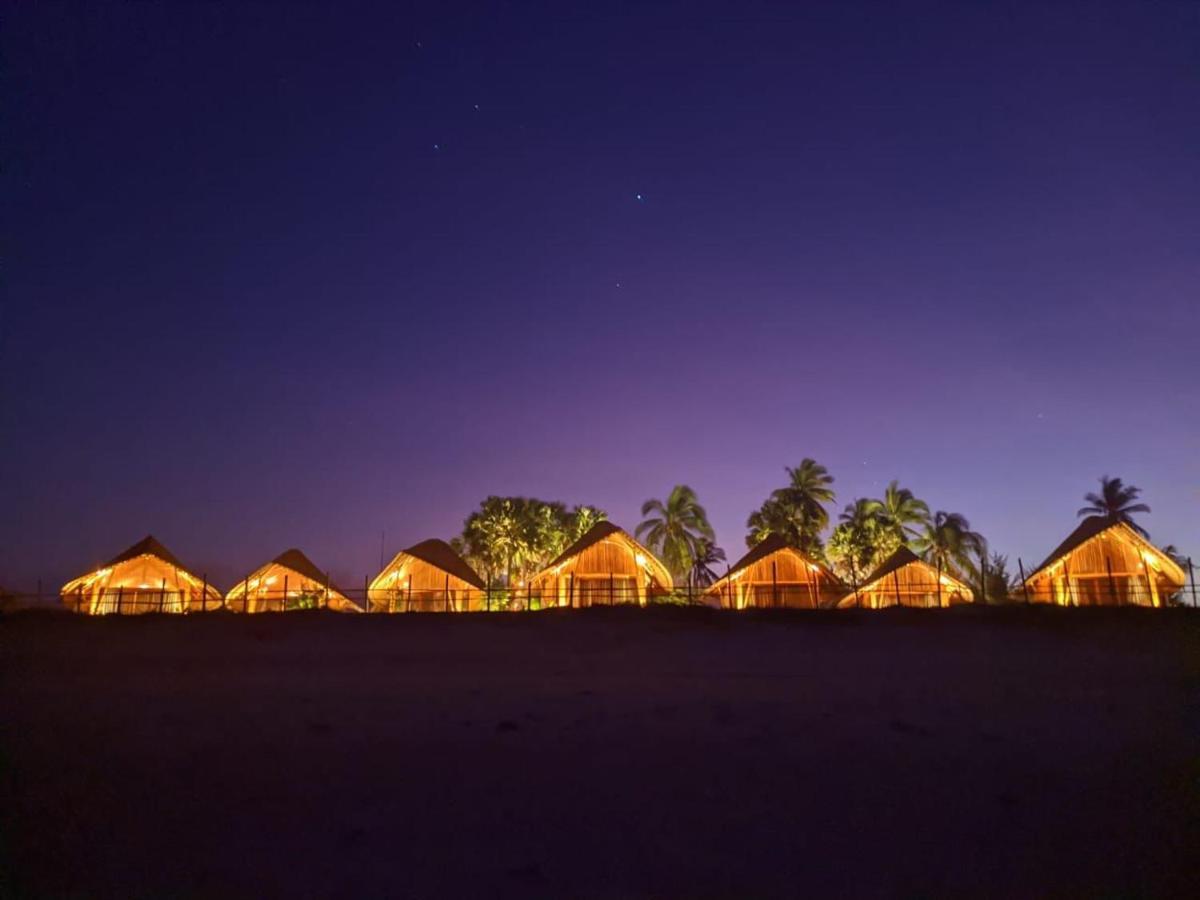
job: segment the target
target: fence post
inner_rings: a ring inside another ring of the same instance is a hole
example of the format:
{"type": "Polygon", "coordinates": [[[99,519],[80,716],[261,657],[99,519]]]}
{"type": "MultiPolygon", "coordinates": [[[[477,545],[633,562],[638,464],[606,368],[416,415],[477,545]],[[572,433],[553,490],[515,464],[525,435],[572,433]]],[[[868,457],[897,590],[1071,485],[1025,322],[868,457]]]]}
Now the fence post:
{"type": "Polygon", "coordinates": [[[322,604],[324,608],[328,608],[329,604],[329,593],[331,584],[331,580],[328,570],[325,574],[324,596],[322,600],[322,604]]]}
{"type": "Polygon", "coordinates": [[[1029,605],[1030,601],[1029,595],[1028,586],[1021,558],[1018,556],[1018,563],[1019,571],[1021,576],[1024,599],[1026,605],[1029,605]]]}
{"type": "Polygon", "coordinates": [[[165,607],[165,593],[166,581],[164,577],[161,581],[160,592],[159,612],[162,613],[165,607]]]}
{"type": "Polygon", "coordinates": [[[568,577],[569,581],[569,608],[575,609],[574,590],[574,573],[569,573],[568,577]]]}
{"type": "Polygon", "coordinates": [[[773,608],[777,608],[779,605],[779,600],[777,578],[777,564],[776,560],[772,559],[772,566],[771,570],[772,578],[772,604],[773,608]]]}
{"type": "Polygon", "coordinates": [[[118,614],[122,614],[123,592],[123,584],[118,586],[116,610],[118,614]]]}
{"type": "Polygon", "coordinates": [[[609,605],[611,606],[615,605],[614,587],[614,577],[612,572],[610,570],[609,581],[609,605]]]}
{"type": "Polygon", "coordinates": [[[527,603],[526,610],[527,612],[532,610],[532,581],[528,579],[526,583],[527,597],[527,603]]]}
{"type": "Polygon", "coordinates": [[[287,608],[289,581],[289,576],[285,574],[283,585],[283,593],[280,612],[285,612],[287,608]]]}
{"type": "Polygon", "coordinates": [[[449,592],[449,576],[446,572],[444,583],[444,593],[445,611],[452,611],[452,609],[449,592]]]}
{"type": "Polygon", "coordinates": [[[1191,557],[1188,557],[1187,562],[1188,562],[1189,576],[1193,598],[1193,607],[1197,608],[1197,594],[1193,563],[1191,557]]]}
{"type": "Polygon", "coordinates": [[[727,563],[726,582],[726,591],[728,595],[729,607],[732,610],[736,610],[735,597],[733,590],[733,585],[731,575],[731,567],[729,563],[727,563]]]}
{"type": "Polygon", "coordinates": [[[412,575],[411,571],[408,577],[407,589],[406,608],[407,613],[412,611],[412,575]]]}
{"type": "Polygon", "coordinates": [[[1112,598],[1113,605],[1120,605],[1115,580],[1112,569],[1110,556],[1106,555],[1105,560],[1106,568],[1110,591],[1112,598]]]}
{"type": "Polygon", "coordinates": [[[1070,577],[1069,565],[1064,557],[1063,565],[1064,579],[1064,583],[1066,591],[1066,606],[1077,606],[1072,588],[1070,577]]]}
{"type": "Polygon", "coordinates": [[[366,614],[371,612],[371,606],[369,596],[370,575],[365,575],[364,578],[363,606],[363,610],[366,614]]]}
{"type": "MultiPolygon", "coordinates": [[[[201,612],[207,612],[207,589],[208,585],[207,574],[205,573],[202,577],[201,608],[201,612]]],[[[185,614],[190,613],[190,602],[184,608],[185,614]]]]}

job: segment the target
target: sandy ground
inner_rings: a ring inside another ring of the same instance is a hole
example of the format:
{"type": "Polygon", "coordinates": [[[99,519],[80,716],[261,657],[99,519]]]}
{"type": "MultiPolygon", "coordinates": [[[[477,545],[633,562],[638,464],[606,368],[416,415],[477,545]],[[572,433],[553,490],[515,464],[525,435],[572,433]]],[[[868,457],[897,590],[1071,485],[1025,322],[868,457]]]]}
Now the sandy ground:
{"type": "Polygon", "coordinates": [[[0,620],[0,895],[22,897],[606,897],[1172,895],[1200,896],[1200,616],[1184,611],[982,610],[753,614],[663,609],[462,616],[340,616],[329,613],[90,620],[62,615],[20,614],[0,620]]]}

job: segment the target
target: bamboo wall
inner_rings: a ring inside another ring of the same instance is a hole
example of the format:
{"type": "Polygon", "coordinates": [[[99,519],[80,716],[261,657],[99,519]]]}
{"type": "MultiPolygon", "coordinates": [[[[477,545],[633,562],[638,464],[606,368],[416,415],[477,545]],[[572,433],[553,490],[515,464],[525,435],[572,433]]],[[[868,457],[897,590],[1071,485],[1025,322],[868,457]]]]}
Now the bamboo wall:
{"type": "Polygon", "coordinates": [[[1153,607],[1161,606],[1166,599],[1181,589],[1184,585],[1166,573],[1160,554],[1148,552],[1121,530],[1114,528],[1093,537],[1031,578],[1027,586],[1031,602],[1070,606],[1135,605],[1153,607]]]}
{"type": "Polygon", "coordinates": [[[221,607],[221,594],[211,586],[205,587],[201,580],[153,555],[143,555],[96,571],[68,583],[62,590],[62,600],[69,610],[90,615],[197,612],[221,607]]]}
{"type": "Polygon", "coordinates": [[[405,553],[400,553],[369,586],[368,595],[371,611],[390,612],[478,611],[483,609],[486,595],[463,580],[430,563],[405,553]]]}
{"type": "Polygon", "coordinates": [[[270,563],[236,585],[225,596],[225,606],[236,612],[254,613],[284,611],[295,608],[303,598],[314,598],[318,605],[340,611],[358,611],[358,607],[336,589],[327,588],[326,582],[313,579],[278,563],[270,563]]]}

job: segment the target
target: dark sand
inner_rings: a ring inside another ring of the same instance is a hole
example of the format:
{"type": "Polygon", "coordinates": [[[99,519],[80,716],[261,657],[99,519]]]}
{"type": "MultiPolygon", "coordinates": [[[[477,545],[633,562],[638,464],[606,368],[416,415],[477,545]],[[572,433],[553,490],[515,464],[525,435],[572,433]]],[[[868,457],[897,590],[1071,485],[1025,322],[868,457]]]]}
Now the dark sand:
{"type": "Polygon", "coordinates": [[[723,897],[821,895],[1199,895],[1200,616],[1184,611],[1002,610],[768,615],[661,609],[464,616],[340,616],[328,613],[89,620],[61,615],[22,614],[0,619],[0,895],[24,897],[527,897],[723,897]]]}

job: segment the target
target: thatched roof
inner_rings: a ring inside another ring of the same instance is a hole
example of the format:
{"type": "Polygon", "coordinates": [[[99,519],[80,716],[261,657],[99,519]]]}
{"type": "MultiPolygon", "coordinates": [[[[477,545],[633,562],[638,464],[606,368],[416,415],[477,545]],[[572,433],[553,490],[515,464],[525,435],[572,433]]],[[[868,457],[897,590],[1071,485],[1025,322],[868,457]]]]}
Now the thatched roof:
{"type": "Polygon", "coordinates": [[[442,570],[480,590],[487,589],[484,581],[453,549],[448,543],[439,539],[428,539],[406,549],[401,552],[442,570]]]}
{"type": "Polygon", "coordinates": [[[867,576],[863,585],[869,585],[904,567],[913,563],[923,563],[924,561],[906,546],[901,545],[892,555],[867,576]]]}
{"type": "Polygon", "coordinates": [[[1185,577],[1182,568],[1166,554],[1157,548],[1127,523],[1102,516],[1089,516],[1083,520],[1049,556],[1026,577],[1026,583],[1030,582],[1043,571],[1079,548],[1084,544],[1111,529],[1115,529],[1125,538],[1131,541],[1142,549],[1154,552],[1156,557],[1161,559],[1174,570],[1178,580],[1182,583],[1185,577]]]}
{"type": "MultiPolygon", "coordinates": [[[[269,565],[275,564],[289,569],[319,584],[325,584],[328,576],[317,567],[303,552],[296,548],[290,548],[272,560],[269,565]]],[[[342,593],[336,586],[331,583],[327,587],[342,593]]]]}
{"type": "Polygon", "coordinates": [[[108,568],[144,555],[152,555],[168,563],[176,568],[192,574],[189,569],[185,566],[161,543],[150,534],[124,551],[99,568],[108,568]]]}
{"type": "Polygon", "coordinates": [[[787,551],[795,554],[804,560],[807,565],[817,567],[820,574],[834,584],[840,584],[840,579],[825,566],[810,557],[801,550],[787,543],[785,539],[776,534],[771,534],[750,549],[746,554],[730,567],[728,572],[713,584],[712,589],[727,579],[780,551],[787,551]]]}
{"type": "MultiPolygon", "coordinates": [[[[923,559],[906,546],[901,545],[894,553],[871,573],[858,590],[863,591],[892,574],[899,571],[907,566],[915,564],[927,569],[936,574],[937,567],[923,559]]],[[[961,576],[956,572],[947,568],[941,571],[941,578],[951,580],[964,591],[973,594],[973,589],[963,581],[961,576]]]]}

